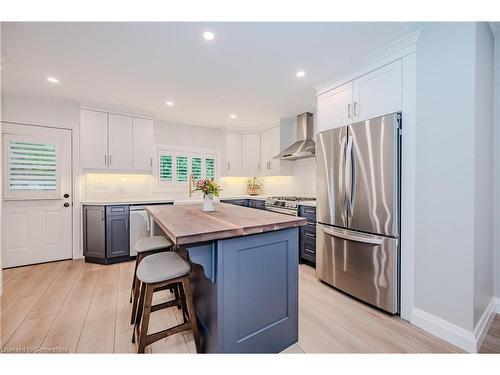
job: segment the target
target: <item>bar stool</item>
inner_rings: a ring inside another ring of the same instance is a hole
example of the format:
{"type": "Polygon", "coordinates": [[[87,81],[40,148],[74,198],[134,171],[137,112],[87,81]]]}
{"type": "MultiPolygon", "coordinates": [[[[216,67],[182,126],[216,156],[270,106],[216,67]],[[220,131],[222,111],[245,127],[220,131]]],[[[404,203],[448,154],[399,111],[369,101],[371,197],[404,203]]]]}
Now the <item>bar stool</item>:
{"type": "MultiPolygon", "coordinates": [[[[133,303],[131,318],[131,324],[134,324],[134,320],[136,312],[137,304],[139,297],[139,290],[136,286],[138,282],[137,277],[137,270],[138,266],[141,262],[146,256],[160,252],[171,250],[173,243],[168,239],[162,236],[153,236],[151,237],[145,237],[138,240],[134,245],[134,249],[137,253],[134,273],[132,285],[130,298],[130,302],[133,303]]],[[[177,298],[177,292],[175,292],[175,293],[177,298]]]]}
{"type": "Polygon", "coordinates": [[[135,343],[137,334],[138,338],[138,353],[144,353],[145,347],[150,344],[171,335],[188,330],[192,330],[197,352],[200,352],[200,345],[199,336],[190,283],[188,275],[191,269],[191,265],[175,252],[166,252],[146,256],[139,265],[137,271],[137,277],[139,282],[140,294],[139,302],[133,331],[132,342],[135,343]],[[183,312],[183,323],[177,325],[152,334],[148,334],[148,327],[151,312],[168,307],[177,306],[182,306],[183,312]],[[174,285],[178,286],[180,290],[180,298],[156,305],[152,306],[153,292],[158,289],[171,287],[174,285]]]}

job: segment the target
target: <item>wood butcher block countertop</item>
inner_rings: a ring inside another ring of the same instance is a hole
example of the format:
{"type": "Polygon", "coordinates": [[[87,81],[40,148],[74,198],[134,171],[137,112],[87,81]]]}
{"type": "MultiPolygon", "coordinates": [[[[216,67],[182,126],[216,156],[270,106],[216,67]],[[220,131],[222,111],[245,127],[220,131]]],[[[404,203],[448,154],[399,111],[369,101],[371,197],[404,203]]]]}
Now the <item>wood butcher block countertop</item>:
{"type": "Polygon", "coordinates": [[[308,220],[304,218],[287,215],[251,208],[222,203],[214,203],[215,211],[205,213],[202,209],[202,204],[146,206],[146,209],[165,233],[177,245],[189,244],[207,241],[224,239],[278,230],[305,225],[308,220]]]}

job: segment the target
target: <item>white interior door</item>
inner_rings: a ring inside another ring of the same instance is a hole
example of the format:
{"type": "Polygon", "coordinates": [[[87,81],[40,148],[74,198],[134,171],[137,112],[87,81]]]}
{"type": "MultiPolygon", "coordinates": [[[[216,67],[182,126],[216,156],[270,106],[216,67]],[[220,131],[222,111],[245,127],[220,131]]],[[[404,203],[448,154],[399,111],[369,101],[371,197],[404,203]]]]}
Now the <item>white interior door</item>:
{"type": "Polygon", "coordinates": [[[72,258],[72,225],[71,134],[70,130],[3,123],[3,179],[4,183],[3,198],[2,252],[3,268],[72,258]]]}

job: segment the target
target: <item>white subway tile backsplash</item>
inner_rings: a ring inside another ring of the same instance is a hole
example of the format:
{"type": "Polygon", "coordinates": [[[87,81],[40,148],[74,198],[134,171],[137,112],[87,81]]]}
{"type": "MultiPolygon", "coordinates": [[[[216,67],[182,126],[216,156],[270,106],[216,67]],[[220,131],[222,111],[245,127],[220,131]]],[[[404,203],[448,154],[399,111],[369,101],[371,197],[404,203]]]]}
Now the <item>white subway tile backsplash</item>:
{"type": "MultiPolygon", "coordinates": [[[[154,191],[154,177],[150,175],[106,174],[86,174],[84,180],[84,190],[83,194],[84,200],[92,200],[113,199],[111,200],[152,198],[161,199],[188,199],[187,185],[185,191],[160,192],[154,191]]],[[[259,179],[263,184],[263,195],[292,195],[315,196],[316,183],[316,175],[315,158],[294,161],[292,176],[280,176],[260,177],[259,179]]],[[[222,177],[219,181],[223,189],[221,196],[238,196],[247,194],[246,182],[249,177],[222,177]]],[[[194,193],[196,197],[201,198],[200,193],[194,193]]]]}

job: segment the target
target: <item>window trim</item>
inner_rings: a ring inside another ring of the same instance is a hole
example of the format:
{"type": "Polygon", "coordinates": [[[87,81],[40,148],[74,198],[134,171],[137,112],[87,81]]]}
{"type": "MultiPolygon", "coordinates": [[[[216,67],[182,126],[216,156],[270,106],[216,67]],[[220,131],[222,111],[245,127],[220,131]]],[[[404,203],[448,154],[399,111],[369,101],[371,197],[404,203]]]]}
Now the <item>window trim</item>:
{"type": "Polygon", "coordinates": [[[3,198],[6,200],[33,200],[56,199],[62,199],[62,173],[61,166],[62,162],[60,161],[62,146],[62,139],[57,136],[36,136],[36,137],[27,135],[4,133],[3,138],[3,198]],[[10,146],[11,142],[17,142],[39,144],[54,144],[56,148],[56,189],[53,191],[12,191],[10,188],[10,146]]]}
{"type": "Polygon", "coordinates": [[[214,164],[215,172],[214,179],[216,180],[220,177],[219,169],[220,152],[217,150],[174,146],[157,144],[155,147],[155,156],[153,162],[153,175],[155,180],[153,190],[155,192],[187,192],[188,186],[187,188],[188,181],[177,181],[176,156],[188,156],[188,176],[191,172],[192,164],[192,157],[202,157],[202,178],[206,170],[205,160],[208,158],[214,159],[214,164]],[[172,155],[172,181],[161,181],[159,172],[160,158],[163,155],[172,155]]]}

